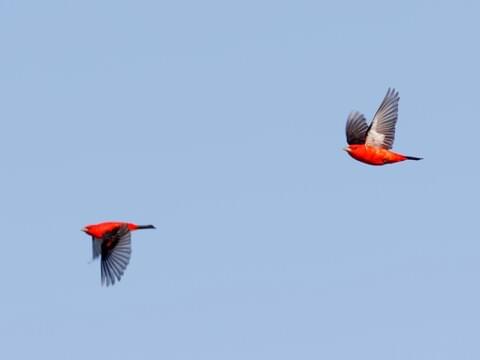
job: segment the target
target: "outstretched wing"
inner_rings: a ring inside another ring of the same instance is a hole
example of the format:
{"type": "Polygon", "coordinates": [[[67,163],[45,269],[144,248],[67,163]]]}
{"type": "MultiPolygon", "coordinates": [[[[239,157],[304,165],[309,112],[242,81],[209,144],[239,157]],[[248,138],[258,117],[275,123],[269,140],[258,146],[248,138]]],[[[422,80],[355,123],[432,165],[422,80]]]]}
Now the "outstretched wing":
{"type": "Polygon", "coordinates": [[[364,115],[358,112],[353,112],[348,115],[346,126],[346,135],[348,145],[361,144],[365,144],[368,128],[364,115]]]}
{"type": "MultiPolygon", "coordinates": [[[[113,285],[116,281],[120,281],[121,278],[130,260],[131,252],[131,234],[127,224],[123,224],[107,233],[103,236],[101,244],[101,282],[107,286],[113,285]]],[[[95,255],[95,249],[94,251],[94,257],[95,255]]]]}
{"type": "Polygon", "coordinates": [[[394,89],[389,88],[380,106],[375,115],[367,133],[366,145],[385,148],[386,149],[391,149],[393,145],[395,134],[395,128],[398,117],[398,106],[400,98],[398,92],[394,89]]]}

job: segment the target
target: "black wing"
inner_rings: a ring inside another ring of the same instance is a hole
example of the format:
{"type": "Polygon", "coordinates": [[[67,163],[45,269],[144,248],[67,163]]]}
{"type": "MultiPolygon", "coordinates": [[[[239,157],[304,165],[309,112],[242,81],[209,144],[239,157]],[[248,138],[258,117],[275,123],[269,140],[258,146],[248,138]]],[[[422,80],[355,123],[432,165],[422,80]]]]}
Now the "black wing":
{"type": "Polygon", "coordinates": [[[130,260],[131,252],[131,234],[127,224],[125,224],[105,234],[102,240],[101,247],[101,282],[107,286],[113,285],[116,281],[120,281],[121,278],[130,260]]]}
{"type": "Polygon", "coordinates": [[[349,145],[360,144],[365,144],[366,139],[367,135],[368,126],[365,119],[364,115],[358,112],[353,112],[349,114],[346,125],[346,132],[347,142],[349,145]]]}
{"type": "Polygon", "coordinates": [[[392,148],[395,136],[395,128],[398,118],[399,93],[394,89],[389,88],[382,102],[373,119],[368,131],[366,142],[367,145],[388,149],[392,148]]]}

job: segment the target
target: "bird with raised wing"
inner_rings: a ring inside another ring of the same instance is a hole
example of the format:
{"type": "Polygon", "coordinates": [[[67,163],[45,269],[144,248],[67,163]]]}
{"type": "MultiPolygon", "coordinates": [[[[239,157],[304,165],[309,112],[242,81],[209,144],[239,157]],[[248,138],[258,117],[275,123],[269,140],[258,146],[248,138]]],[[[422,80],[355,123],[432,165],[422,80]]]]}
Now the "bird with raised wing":
{"type": "Polygon", "coordinates": [[[102,285],[110,286],[121,279],[130,260],[131,252],[131,232],[140,229],[155,229],[154,225],[137,225],[132,223],[122,222],[105,222],[97,224],[87,225],[81,230],[92,237],[92,242],[93,260],[101,256],[101,281],[102,285]]]}
{"type": "Polygon", "coordinates": [[[399,93],[394,89],[389,88],[370,125],[367,125],[364,115],[358,112],[353,112],[349,114],[346,125],[346,135],[348,146],[344,149],[353,158],[364,163],[372,165],[383,165],[408,160],[421,160],[422,158],[404,155],[391,151],[395,136],[395,129],[398,117],[399,93]]]}

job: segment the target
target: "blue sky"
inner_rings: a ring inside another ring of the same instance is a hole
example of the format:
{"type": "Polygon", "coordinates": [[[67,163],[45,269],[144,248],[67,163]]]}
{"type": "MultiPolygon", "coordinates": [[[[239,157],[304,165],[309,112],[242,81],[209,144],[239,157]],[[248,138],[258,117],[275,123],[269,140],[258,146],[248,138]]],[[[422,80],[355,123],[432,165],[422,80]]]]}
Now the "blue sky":
{"type": "Polygon", "coordinates": [[[480,5],[473,1],[331,1],[176,1],[4,1],[0,1],[0,99],[2,179],[0,210],[3,238],[0,355],[6,359],[44,358],[187,359],[480,359],[480,278],[478,228],[478,94],[480,53],[478,47],[480,5]],[[401,98],[395,150],[426,160],[373,168],[352,160],[341,149],[345,146],[344,125],[349,111],[360,110],[370,119],[389,86],[399,90],[401,98]],[[158,230],[134,233],[132,259],[123,280],[112,288],[101,288],[99,263],[91,263],[91,240],[78,230],[86,224],[106,220],[126,220],[157,225],[158,230]]]}

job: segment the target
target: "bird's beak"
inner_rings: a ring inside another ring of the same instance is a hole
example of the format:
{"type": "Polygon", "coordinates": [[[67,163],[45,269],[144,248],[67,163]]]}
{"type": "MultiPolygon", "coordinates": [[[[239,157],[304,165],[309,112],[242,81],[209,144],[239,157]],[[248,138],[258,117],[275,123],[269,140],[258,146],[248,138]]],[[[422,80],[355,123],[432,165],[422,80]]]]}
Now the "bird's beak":
{"type": "Polygon", "coordinates": [[[349,148],[348,147],[344,147],[346,148],[341,149],[347,152],[349,152],[349,148]]]}
{"type": "Polygon", "coordinates": [[[82,228],[81,231],[86,232],[87,232],[87,229],[86,228],[82,228]]]}

